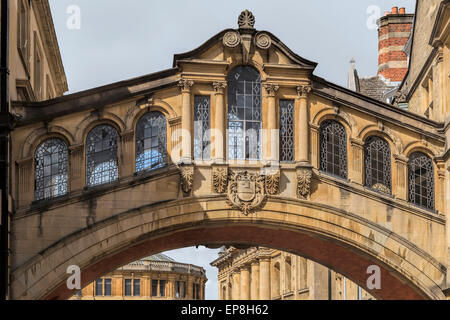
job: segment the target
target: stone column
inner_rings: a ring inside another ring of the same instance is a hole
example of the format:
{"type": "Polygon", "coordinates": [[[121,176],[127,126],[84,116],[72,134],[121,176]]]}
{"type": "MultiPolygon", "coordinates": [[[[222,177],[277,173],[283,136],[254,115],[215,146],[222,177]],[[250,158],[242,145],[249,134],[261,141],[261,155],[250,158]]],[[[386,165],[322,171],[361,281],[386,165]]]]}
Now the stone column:
{"type": "Polygon", "coordinates": [[[249,300],[250,298],[250,268],[249,266],[245,266],[241,268],[240,279],[240,300],[249,300]]]}
{"type": "Polygon", "coordinates": [[[184,79],[179,81],[179,87],[181,88],[182,98],[182,147],[181,162],[189,164],[192,162],[192,135],[193,127],[192,118],[191,95],[191,88],[194,83],[192,80],[186,80],[184,79]]]}
{"type": "Polygon", "coordinates": [[[308,104],[308,95],[311,91],[311,86],[307,85],[302,85],[297,87],[298,96],[297,100],[299,113],[298,111],[296,118],[298,131],[296,135],[298,137],[296,145],[298,152],[296,153],[298,158],[295,160],[299,163],[309,163],[309,127],[308,104]]]}
{"type": "Polygon", "coordinates": [[[277,123],[276,96],[279,86],[275,84],[267,84],[263,86],[266,88],[268,102],[267,117],[267,137],[268,141],[265,152],[266,158],[265,160],[272,162],[279,162],[279,132],[277,129],[277,123]]]}
{"type": "Polygon", "coordinates": [[[263,258],[261,259],[260,260],[260,267],[259,265],[260,270],[259,275],[260,276],[259,283],[259,296],[260,300],[270,300],[271,298],[270,283],[270,259],[268,258],[263,258]]]}
{"type": "Polygon", "coordinates": [[[232,295],[232,299],[235,300],[239,300],[240,298],[240,275],[239,271],[235,271],[233,274],[233,278],[232,295]]]}
{"type": "Polygon", "coordinates": [[[250,293],[250,300],[259,300],[259,263],[260,262],[256,261],[251,264],[251,283],[250,288],[251,286],[250,293]]]}
{"type": "Polygon", "coordinates": [[[213,134],[214,144],[214,162],[220,164],[225,163],[225,157],[224,140],[226,136],[225,121],[225,111],[224,94],[227,83],[225,82],[214,82],[213,85],[215,92],[215,99],[216,97],[215,106],[215,117],[213,134]]]}

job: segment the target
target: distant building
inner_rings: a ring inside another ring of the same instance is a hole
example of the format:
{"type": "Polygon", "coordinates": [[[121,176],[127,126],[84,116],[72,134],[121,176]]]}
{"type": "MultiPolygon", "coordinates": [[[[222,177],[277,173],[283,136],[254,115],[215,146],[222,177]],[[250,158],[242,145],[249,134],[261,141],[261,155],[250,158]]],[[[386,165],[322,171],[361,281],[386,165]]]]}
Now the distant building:
{"type": "Polygon", "coordinates": [[[70,299],[73,300],[205,300],[205,285],[207,281],[205,269],[192,265],[180,263],[163,254],[158,254],[126,265],[102,277],[91,283],[70,299]]]}
{"type": "Polygon", "coordinates": [[[383,17],[378,20],[379,29],[378,30],[378,40],[379,44],[378,57],[378,75],[371,77],[359,77],[358,73],[355,66],[355,60],[351,59],[351,65],[349,73],[348,87],[352,90],[381,101],[391,103],[396,93],[398,88],[408,71],[408,59],[407,45],[409,42],[413,25],[414,14],[406,14],[404,8],[393,7],[391,12],[387,12],[383,17]]]}
{"type": "Polygon", "coordinates": [[[373,297],[357,285],[343,276],[321,265],[302,257],[268,248],[257,248],[239,249],[232,247],[227,249],[223,249],[219,256],[211,265],[218,268],[219,300],[373,300],[373,297]]]}

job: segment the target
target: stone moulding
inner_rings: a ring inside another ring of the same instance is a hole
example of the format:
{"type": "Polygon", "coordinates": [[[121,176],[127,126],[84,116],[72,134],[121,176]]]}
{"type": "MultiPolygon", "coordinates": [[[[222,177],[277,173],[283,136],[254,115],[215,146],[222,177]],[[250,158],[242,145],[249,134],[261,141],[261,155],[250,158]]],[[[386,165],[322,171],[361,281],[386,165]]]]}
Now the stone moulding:
{"type": "Polygon", "coordinates": [[[312,178],[313,174],[312,167],[298,167],[297,170],[297,194],[298,198],[307,200],[310,195],[311,191],[311,186],[312,178]]]}

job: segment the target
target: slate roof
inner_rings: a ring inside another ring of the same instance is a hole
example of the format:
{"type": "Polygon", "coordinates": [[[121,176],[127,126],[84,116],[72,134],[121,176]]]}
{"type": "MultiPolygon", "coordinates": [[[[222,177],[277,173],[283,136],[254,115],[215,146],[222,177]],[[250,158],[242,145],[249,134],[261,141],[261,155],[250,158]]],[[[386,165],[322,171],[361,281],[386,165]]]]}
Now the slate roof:
{"type": "Polygon", "coordinates": [[[385,93],[397,87],[395,86],[391,86],[386,83],[381,76],[376,76],[374,77],[366,78],[362,78],[358,79],[359,85],[359,93],[381,101],[386,102],[384,96],[385,93]]]}

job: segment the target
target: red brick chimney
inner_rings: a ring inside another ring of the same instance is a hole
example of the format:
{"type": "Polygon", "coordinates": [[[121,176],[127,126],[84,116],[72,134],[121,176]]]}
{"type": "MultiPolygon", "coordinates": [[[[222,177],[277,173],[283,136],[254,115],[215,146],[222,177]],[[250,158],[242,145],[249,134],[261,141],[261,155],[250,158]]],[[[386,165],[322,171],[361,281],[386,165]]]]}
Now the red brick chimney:
{"type": "Polygon", "coordinates": [[[406,75],[408,67],[408,57],[403,51],[404,46],[405,46],[412,31],[412,29],[414,14],[405,14],[405,8],[393,7],[391,12],[386,14],[378,20],[379,44],[379,62],[378,75],[382,75],[388,80],[392,82],[401,82],[406,75]]]}

